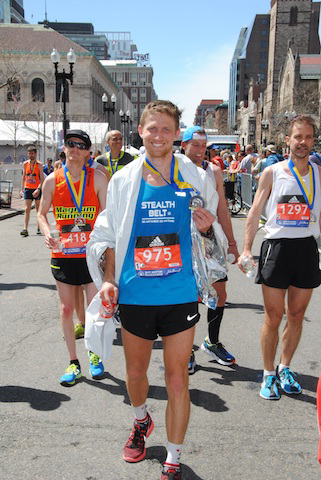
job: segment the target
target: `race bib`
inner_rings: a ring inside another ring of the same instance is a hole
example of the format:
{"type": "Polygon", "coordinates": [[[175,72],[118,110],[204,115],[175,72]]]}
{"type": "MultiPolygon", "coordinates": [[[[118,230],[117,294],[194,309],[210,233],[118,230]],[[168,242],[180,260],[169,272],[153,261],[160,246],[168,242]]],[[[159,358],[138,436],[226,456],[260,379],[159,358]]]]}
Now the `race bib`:
{"type": "Polygon", "coordinates": [[[308,206],[305,202],[303,195],[285,195],[278,198],[277,208],[276,215],[276,223],[283,226],[288,227],[301,227],[305,228],[309,226],[310,218],[310,210],[308,206]]]}
{"type": "Polygon", "coordinates": [[[86,244],[88,243],[90,234],[91,232],[91,228],[89,224],[82,225],[78,225],[76,220],[74,225],[65,225],[62,227],[61,242],[63,246],[62,252],[66,255],[85,254],[86,252],[86,244]]]}
{"type": "Polygon", "coordinates": [[[27,174],[27,182],[30,184],[36,184],[36,174],[27,174]]]}
{"type": "Polygon", "coordinates": [[[146,277],[160,277],[169,275],[180,272],[182,269],[182,264],[180,248],[179,237],[177,233],[171,234],[163,234],[152,236],[141,236],[136,238],[134,253],[134,258],[136,274],[137,276],[146,277]]]}

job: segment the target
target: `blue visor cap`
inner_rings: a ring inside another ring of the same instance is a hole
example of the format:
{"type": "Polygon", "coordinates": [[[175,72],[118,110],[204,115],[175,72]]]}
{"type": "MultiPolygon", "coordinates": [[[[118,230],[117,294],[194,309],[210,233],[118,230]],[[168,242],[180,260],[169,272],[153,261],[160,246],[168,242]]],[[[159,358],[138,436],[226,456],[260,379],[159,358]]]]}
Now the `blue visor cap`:
{"type": "MultiPolygon", "coordinates": [[[[199,126],[194,126],[186,129],[183,135],[183,142],[187,142],[195,138],[195,139],[199,139],[200,137],[197,133],[198,131],[203,130],[203,128],[199,126]]],[[[207,136],[202,134],[202,137],[206,137],[204,138],[207,139],[207,136]]]]}

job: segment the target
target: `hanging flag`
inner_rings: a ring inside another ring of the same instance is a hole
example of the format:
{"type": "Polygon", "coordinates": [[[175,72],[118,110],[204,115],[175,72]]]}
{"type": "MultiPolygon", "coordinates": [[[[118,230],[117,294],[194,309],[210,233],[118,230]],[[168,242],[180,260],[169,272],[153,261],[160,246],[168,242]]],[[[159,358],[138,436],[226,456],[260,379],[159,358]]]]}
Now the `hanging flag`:
{"type": "Polygon", "coordinates": [[[239,152],[240,150],[240,146],[238,142],[236,143],[235,152],[239,152]]]}

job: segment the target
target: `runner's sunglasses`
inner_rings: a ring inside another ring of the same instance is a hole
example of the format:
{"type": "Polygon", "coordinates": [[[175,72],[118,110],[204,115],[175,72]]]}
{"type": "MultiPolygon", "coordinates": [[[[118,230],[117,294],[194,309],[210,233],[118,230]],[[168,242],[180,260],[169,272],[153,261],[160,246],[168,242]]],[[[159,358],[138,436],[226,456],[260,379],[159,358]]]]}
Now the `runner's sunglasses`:
{"type": "Polygon", "coordinates": [[[86,144],[81,142],[77,142],[69,140],[65,142],[66,143],[64,144],[70,148],[72,148],[76,147],[81,150],[88,150],[88,148],[86,144]]]}

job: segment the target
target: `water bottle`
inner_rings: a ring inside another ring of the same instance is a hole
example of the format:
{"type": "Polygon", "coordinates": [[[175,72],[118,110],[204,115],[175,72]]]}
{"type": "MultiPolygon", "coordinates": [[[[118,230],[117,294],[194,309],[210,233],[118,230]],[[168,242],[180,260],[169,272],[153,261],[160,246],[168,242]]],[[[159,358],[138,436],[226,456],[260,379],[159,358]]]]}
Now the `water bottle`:
{"type": "Polygon", "coordinates": [[[256,271],[251,259],[249,257],[245,256],[244,258],[243,256],[242,263],[241,261],[242,266],[246,272],[246,276],[249,278],[253,278],[256,274],[256,271]]]}
{"type": "Polygon", "coordinates": [[[50,236],[54,239],[55,239],[55,247],[52,249],[53,253],[60,253],[62,250],[62,245],[60,241],[60,231],[56,229],[56,225],[54,222],[51,226],[50,232],[50,236]]]}
{"type": "Polygon", "coordinates": [[[228,255],[227,253],[226,259],[228,263],[232,264],[235,260],[235,255],[231,253],[229,253],[228,255]]]}
{"type": "MultiPolygon", "coordinates": [[[[112,301],[112,306],[109,306],[107,302],[102,301],[102,305],[99,311],[100,316],[105,319],[107,319],[113,317],[113,316],[116,311],[118,307],[118,305],[112,301]]],[[[113,297],[113,292],[111,292],[109,297],[113,297]]]]}

